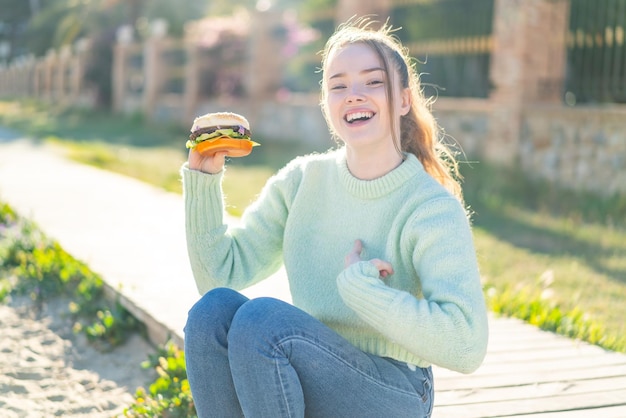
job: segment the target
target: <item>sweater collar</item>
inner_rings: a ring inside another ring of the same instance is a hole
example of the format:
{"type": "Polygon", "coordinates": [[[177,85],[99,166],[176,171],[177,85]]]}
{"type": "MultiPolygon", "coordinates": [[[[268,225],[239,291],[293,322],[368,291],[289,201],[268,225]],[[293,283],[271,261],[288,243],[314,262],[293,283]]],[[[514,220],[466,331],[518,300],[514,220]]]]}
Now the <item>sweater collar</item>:
{"type": "Polygon", "coordinates": [[[405,153],[405,160],[397,167],[388,173],[378,178],[370,180],[362,180],[353,176],[348,167],[344,147],[338,154],[337,162],[339,178],[341,183],[349,193],[358,198],[367,199],[373,199],[381,197],[391,193],[403,185],[410,179],[424,171],[423,166],[414,154],[410,153],[405,153]]]}

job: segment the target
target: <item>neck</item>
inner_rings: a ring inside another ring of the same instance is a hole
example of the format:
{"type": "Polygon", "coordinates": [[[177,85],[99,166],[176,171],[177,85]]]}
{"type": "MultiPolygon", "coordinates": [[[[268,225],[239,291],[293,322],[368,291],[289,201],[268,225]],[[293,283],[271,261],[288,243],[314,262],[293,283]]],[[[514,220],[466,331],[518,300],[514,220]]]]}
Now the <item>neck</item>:
{"type": "Polygon", "coordinates": [[[389,150],[385,150],[381,152],[364,152],[349,148],[347,148],[346,153],[347,166],[351,174],[355,177],[362,180],[372,180],[383,176],[398,167],[405,158],[394,149],[389,150]]]}

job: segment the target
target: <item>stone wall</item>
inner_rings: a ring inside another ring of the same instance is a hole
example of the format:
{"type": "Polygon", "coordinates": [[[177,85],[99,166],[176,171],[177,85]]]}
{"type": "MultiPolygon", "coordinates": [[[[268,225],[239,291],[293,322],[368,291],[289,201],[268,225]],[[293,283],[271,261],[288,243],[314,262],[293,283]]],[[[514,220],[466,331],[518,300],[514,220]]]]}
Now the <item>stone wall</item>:
{"type": "MultiPolygon", "coordinates": [[[[561,105],[526,105],[522,110],[520,121],[520,135],[507,164],[518,167],[530,177],[546,180],[565,188],[591,192],[603,196],[626,195],[626,106],[586,107],[569,107],[561,105]]],[[[448,136],[459,145],[463,153],[459,158],[477,162],[486,161],[493,162],[488,148],[499,140],[489,136],[494,133],[490,126],[498,114],[493,108],[496,104],[487,100],[440,99],[434,106],[434,114],[448,136]]],[[[502,163],[500,158],[494,163],[502,163]]]]}
{"type": "Polygon", "coordinates": [[[568,108],[563,106],[546,106],[525,107],[523,116],[518,157],[521,168],[530,175],[543,178],[568,188],[591,191],[606,196],[626,193],[626,106],[568,108]]]}
{"type": "Polygon", "coordinates": [[[466,99],[440,98],[433,104],[433,113],[443,131],[446,136],[446,141],[457,147],[461,153],[458,157],[460,159],[475,160],[483,158],[486,154],[485,148],[489,145],[487,139],[490,133],[490,120],[492,116],[492,102],[487,99],[466,99]]]}

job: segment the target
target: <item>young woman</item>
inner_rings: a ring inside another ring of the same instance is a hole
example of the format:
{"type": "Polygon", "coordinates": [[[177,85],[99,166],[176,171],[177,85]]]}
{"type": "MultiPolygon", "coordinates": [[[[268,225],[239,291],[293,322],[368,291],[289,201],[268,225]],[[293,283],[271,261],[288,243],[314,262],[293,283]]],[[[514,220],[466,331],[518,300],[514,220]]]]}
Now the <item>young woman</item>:
{"type": "Polygon", "coordinates": [[[439,141],[437,128],[420,88],[418,77],[402,47],[386,25],[375,31],[366,19],[344,23],[328,41],[323,55],[322,108],[331,131],[343,146],[324,154],[297,158],[270,179],[259,198],[246,211],[238,228],[224,225],[221,185],[225,155],[203,158],[193,150],[183,170],[188,248],[195,279],[203,296],[190,311],[185,331],[185,349],[188,377],[199,417],[430,417],[434,393],[431,363],[467,374],[477,369],[485,356],[488,335],[487,318],[470,227],[455,174],[455,161],[439,141]],[[248,299],[236,291],[261,281],[285,263],[294,306],[272,298],[248,299]]]}

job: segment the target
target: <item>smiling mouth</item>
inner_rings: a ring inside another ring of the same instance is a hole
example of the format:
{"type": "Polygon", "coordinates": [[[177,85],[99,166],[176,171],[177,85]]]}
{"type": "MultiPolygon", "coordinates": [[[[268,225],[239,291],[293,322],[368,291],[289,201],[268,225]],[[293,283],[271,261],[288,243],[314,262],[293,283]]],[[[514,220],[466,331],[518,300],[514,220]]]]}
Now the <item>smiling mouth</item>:
{"type": "Polygon", "coordinates": [[[345,121],[351,124],[355,122],[364,121],[366,121],[372,118],[375,114],[372,112],[353,112],[355,113],[350,113],[348,114],[344,117],[345,121]]]}

